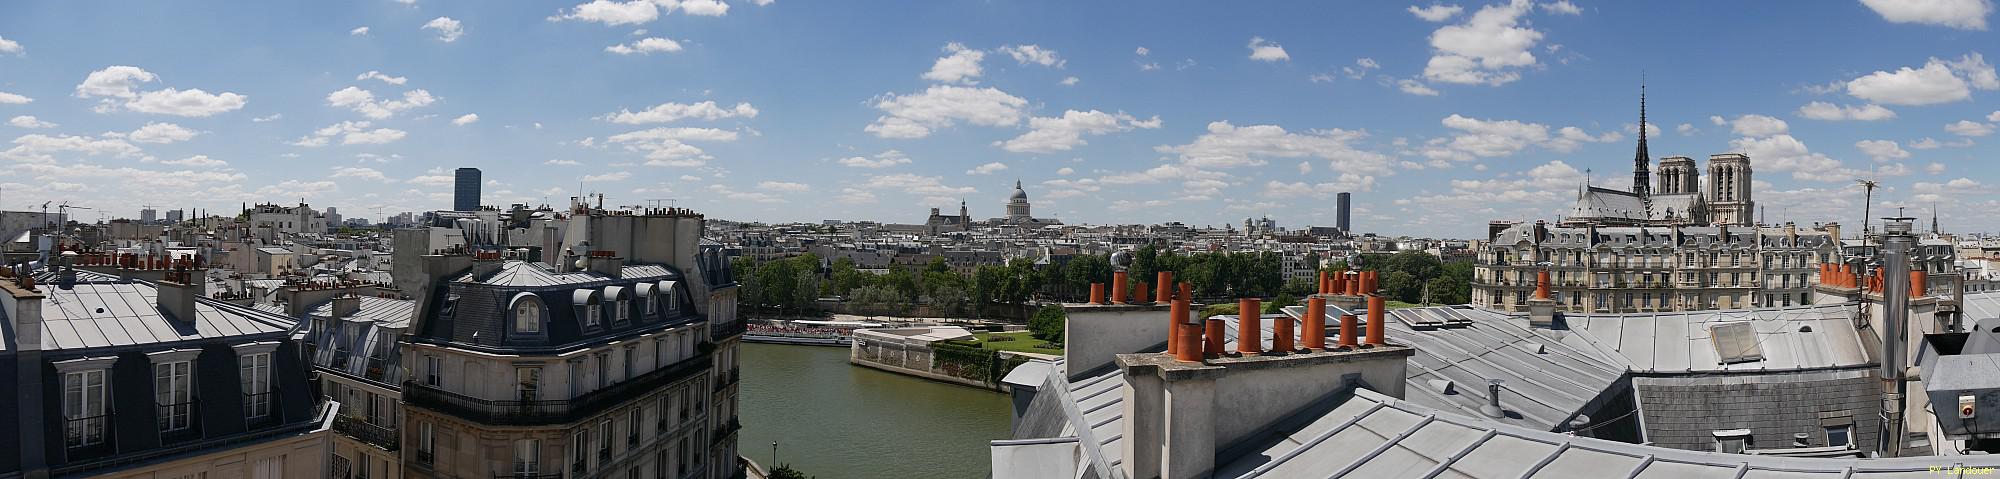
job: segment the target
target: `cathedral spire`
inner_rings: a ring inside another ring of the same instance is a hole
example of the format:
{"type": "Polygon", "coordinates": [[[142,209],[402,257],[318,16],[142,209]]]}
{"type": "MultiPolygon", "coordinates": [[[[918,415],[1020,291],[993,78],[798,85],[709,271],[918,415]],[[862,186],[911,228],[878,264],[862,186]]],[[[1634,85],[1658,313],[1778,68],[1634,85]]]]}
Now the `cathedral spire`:
{"type": "Polygon", "coordinates": [[[1651,161],[1647,146],[1647,134],[1645,86],[1642,74],[1641,92],[1639,106],[1639,121],[1638,130],[1639,138],[1636,149],[1634,161],[1634,174],[1632,192],[1636,195],[1644,198],[1649,196],[1649,166],[1651,161]]]}

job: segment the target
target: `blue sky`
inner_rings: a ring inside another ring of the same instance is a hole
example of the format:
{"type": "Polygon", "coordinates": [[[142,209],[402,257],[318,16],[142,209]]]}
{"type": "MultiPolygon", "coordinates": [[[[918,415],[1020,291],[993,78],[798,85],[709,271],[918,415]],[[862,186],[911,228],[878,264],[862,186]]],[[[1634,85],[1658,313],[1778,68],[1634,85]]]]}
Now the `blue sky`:
{"type": "Polygon", "coordinates": [[[1758,182],[1755,197],[1771,221],[1858,221],[1862,198],[1854,178],[1878,178],[1877,208],[1909,205],[1922,217],[1936,204],[1947,230],[1995,231],[2000,197],[1992,134],[2000,120],[2000,81],[1984,54],[1999,42],[1989,0],[1821,2],[1642,2],[1236,3],[688,1],[513,2],[363,0],[351,2],[7,2],[0,15],[0,207],[32,210],[53,199],[130,217],[144,204],[230,211],[242,202],[309,202],[363,217],[449,207],[449,168],[476,165],[487,174],[486,203],[560,203],[580,190],[603,193],[616,205],[666,198],[721,218],[769,221],[840,219],[919,222],[929,206],[951,210],[962,197],[977,217],[997,216],[1016,178],[1026,183],[1038,214],[1075,222],[1223,224],[1266,214],[1288,227],[1332,224],[1332,193],[1354,191],[1357,229],[1395,234],[1478,237],[1488,220],[1550,218],[1563,213],[1588,169],[1594,184],[1629,187],[1641,73],[1648,85],[1653,156],[1749,152],[1758,182]]]}

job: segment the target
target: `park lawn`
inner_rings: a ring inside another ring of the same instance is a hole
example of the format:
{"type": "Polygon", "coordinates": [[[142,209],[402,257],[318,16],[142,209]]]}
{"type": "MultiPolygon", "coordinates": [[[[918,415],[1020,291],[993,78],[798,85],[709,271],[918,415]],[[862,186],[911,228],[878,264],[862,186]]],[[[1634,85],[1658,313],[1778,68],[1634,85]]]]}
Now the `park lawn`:
{"type": "Polygon", "coordinates": [[[1045,342],[1034,338],[1026,331],[1000,333],[978,332],[974,334],[984,348],[1001,351],[1022,352],[1056,355],[1063,355],[1063,350],[1059,348],[1052,349],[1035,347],[1045,342]],[[995,335],[1015,338],[1008,341],[988,342],[988,338],[995,335]]]}

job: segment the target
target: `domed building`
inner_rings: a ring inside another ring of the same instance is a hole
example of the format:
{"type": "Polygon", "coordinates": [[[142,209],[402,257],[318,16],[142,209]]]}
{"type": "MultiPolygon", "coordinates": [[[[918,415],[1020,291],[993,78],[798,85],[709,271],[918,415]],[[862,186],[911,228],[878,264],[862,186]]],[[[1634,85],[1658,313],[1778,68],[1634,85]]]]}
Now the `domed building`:
{"type": "Polygon", "coordinates": [[[1030,212],[1031,206],[1027,194],[1023,188],[1022,183],[1017,179],[1016,185],[1005,208],[1007,221],[1011,223],[1019,223],[1033,219],[1030,212]]]}

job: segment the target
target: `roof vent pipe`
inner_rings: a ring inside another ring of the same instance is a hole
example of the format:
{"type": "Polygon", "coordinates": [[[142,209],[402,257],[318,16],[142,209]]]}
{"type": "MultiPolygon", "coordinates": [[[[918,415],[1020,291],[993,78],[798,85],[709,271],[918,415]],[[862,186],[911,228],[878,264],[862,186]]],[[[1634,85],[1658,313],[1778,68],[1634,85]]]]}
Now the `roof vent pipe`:
{"type": "Polygon", "coordinates": [[[1882,288],[1882,306],[1884,313],[1882,324],[1881,379],[1891,386],[1884,394],[1882,403],[1884,422],[1881,437],[1878,441],[1878,457],[1899,457],[1903,447],[1904,430],[1903,415],[1907,384],[1904,379],[1906,330],[1909,313],[1909,277],[1910,263],[1909,252],[1916,240],[1911,231],[1913,219],[1905,217],[1885,218],[1884,226],[1885,238],[1880,259],[1881,271],[1875,276],[1882,288]]]}
{"type": "Polygon", "coordinates": [[[1481,407],[1480,410],[1485,416],[1496,418],[1501,418],[1505,416],[1505,411],[1501,408],[1499,396],[1502,386],[1504,380],[1498,379],[1489,379],[1488,392],[1489,399],[1488,404],[1481,407]]]}

